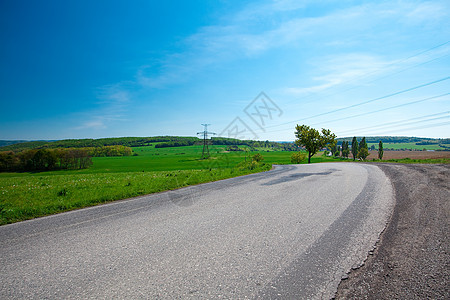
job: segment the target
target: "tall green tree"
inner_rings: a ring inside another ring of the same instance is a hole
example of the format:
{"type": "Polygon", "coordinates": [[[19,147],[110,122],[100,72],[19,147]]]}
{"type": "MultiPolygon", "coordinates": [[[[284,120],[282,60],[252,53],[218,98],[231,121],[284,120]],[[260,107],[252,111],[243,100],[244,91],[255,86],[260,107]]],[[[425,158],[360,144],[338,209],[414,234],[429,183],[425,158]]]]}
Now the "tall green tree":
{"type": "Polygon", "coordinates": [[[295,134],[298,139],[294,142],[299,146],[305,147],[308,152],[308,163],[310,163],[312,156],[318,152],[318,151],[326,146],[333,147],[336,143],[336,135],[332,133],[327,129],[322,129],[321,132],[317,130],[306,125],[298,125],[297,124],[295,134]]]}
{"type": "Polygon", "coordinates": [[[348,158],[350,152],[349,147],[349,142],[347,141],[343,141],[342,146],[342,156],[348,158]]]}
{"type": "Polygon", "coordinates": [[[336,157],[340,156],[341,148],[339,145],[334,146],[336,147],[336,152],[335,150],[334,156],[336,157]]]}
{"type": "Polygon", "coordinates": [[[359,144],[358,152],[357,157],[363,160],[365,160],[369,155],[368,146],[366,142],[365,137],[363,137],[359,144]]]}
{"type": "Polygon", "coordinates": [[[358,144],[356,136],[355,138],[354,136],[352,140],[351,150],[353,157],[354,162],[356,158],[358,153],[358,144]]]}
{"type": "Polygon", "coordinates": [[[381,161],[382,160],[384,152],[383,147],[383,145],[382,141],[379,141],[378,153],[378,157],[381,161]]]}

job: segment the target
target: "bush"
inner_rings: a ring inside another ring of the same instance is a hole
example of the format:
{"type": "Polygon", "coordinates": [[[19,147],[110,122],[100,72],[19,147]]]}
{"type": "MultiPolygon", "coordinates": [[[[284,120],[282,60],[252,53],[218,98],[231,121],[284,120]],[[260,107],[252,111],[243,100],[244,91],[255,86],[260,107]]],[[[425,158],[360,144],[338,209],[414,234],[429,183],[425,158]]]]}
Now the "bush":
{"type": "Polygon", "coordinates": [[[299,164],[304,160],[306,159],[306,153],[298,152],[291,154],[291,163],[295,164],[299,164]]]}
{"type": "Polygon", "coordinates": [[[252,160],[256,162],[260,162],[264,160],[263,156],[259,153],[255,153],[257,154],[253,155],[252,160]]]}

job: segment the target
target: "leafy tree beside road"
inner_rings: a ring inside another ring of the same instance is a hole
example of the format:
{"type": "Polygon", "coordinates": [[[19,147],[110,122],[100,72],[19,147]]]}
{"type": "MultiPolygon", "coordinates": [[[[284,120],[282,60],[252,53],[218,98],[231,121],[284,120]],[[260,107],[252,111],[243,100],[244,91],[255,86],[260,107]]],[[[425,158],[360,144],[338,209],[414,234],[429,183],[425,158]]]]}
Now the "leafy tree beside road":
{"type": "Polygon", "coordinates": [[[294,142],[299,146],[304,147],[308,152],[308,164],[311,160],[311,157],[315,154],[321,149],[327,146],[332,147],[337,143],[335,134],[331,133],[331,131],[327,129],[322,129],[321,132],[317,130],[306,125],[297,125],[296,128],[295,135],[298,139],[294,142]]]}

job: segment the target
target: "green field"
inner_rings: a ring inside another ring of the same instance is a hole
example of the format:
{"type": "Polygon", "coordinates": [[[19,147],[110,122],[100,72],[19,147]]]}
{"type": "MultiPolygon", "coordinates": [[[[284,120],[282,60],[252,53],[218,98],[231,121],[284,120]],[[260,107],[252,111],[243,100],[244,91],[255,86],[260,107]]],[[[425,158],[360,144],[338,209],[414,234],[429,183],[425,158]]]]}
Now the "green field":
{"type": "MultiPolygon", "coordinates": [[[[133,147],[134,156],[112,157],[93,157],[93,165],[89,169],[52,171],[46,172],[0,173],[0,225],[10,223],[121,199],[179,188],[185,186],[207,182],[269,170],[273,164],[289,164],[293,152],[283,151],[275,151],[270,148],[260,148],[252,153],[247,146],[239,146],[244,151],[226,151],[226,146],[218,145],[210,146],[211,157],[205,160],[200,158],[202,153],[202,146],[191,146],[158,148],[154,146],[133,147]],[[263,154],[264,161],[260,163],[252,163],[251,157],[257,153],[263,154]]],[[[325,162],[348,161],[348,159],[326,157],[319,153],[311,159],[311,163],[325,162]]],[[[386,144],[385,148],[391,148],[390,144],[386,144]]]]}
{"type": "MultiPolygon", "coordinates": [[[[152,146],[132,148],[139,156],[111,157],[103,157],[93,158],[94,165],[90,169],[27,173],[0,173],[0,224],[6,224],[116,200],[178,188],[190,185],[213,181],[247,174],[269,170],[274,163],[281,164],[289,163],[292,152],[270,151],[247,152],[243,151],[227,152],[225,146],[210,146],[211,159],[201,160],[202,146],[194,146],[163,148],[156,148],[152,146]],[[263,163],[255,164],[250,164],[251,158],[256,153],[261,153],[264,157],[263,163]]],[[[319,156],[312,159],[317,162],[330,159],[319,156]]]]}

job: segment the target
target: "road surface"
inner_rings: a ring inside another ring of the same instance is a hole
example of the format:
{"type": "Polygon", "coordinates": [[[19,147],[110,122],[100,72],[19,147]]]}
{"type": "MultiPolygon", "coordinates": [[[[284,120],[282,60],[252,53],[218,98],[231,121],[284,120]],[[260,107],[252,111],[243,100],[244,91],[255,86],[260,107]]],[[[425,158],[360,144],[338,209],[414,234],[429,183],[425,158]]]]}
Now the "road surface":
{"type": "Polygon", "coordinates": [[[338,163],[322,164],[277,166],[272,171],[235,178],[132,199],[0,227],[0,299],[59,299],[63,298],[130,299],[216,298],[235,299],[251,298],[270,299],[328,299],[334,296],[341,278],[364,261],[390,218],[394,204],[391,182],[378,167],[364,164],[338,163]]]}

